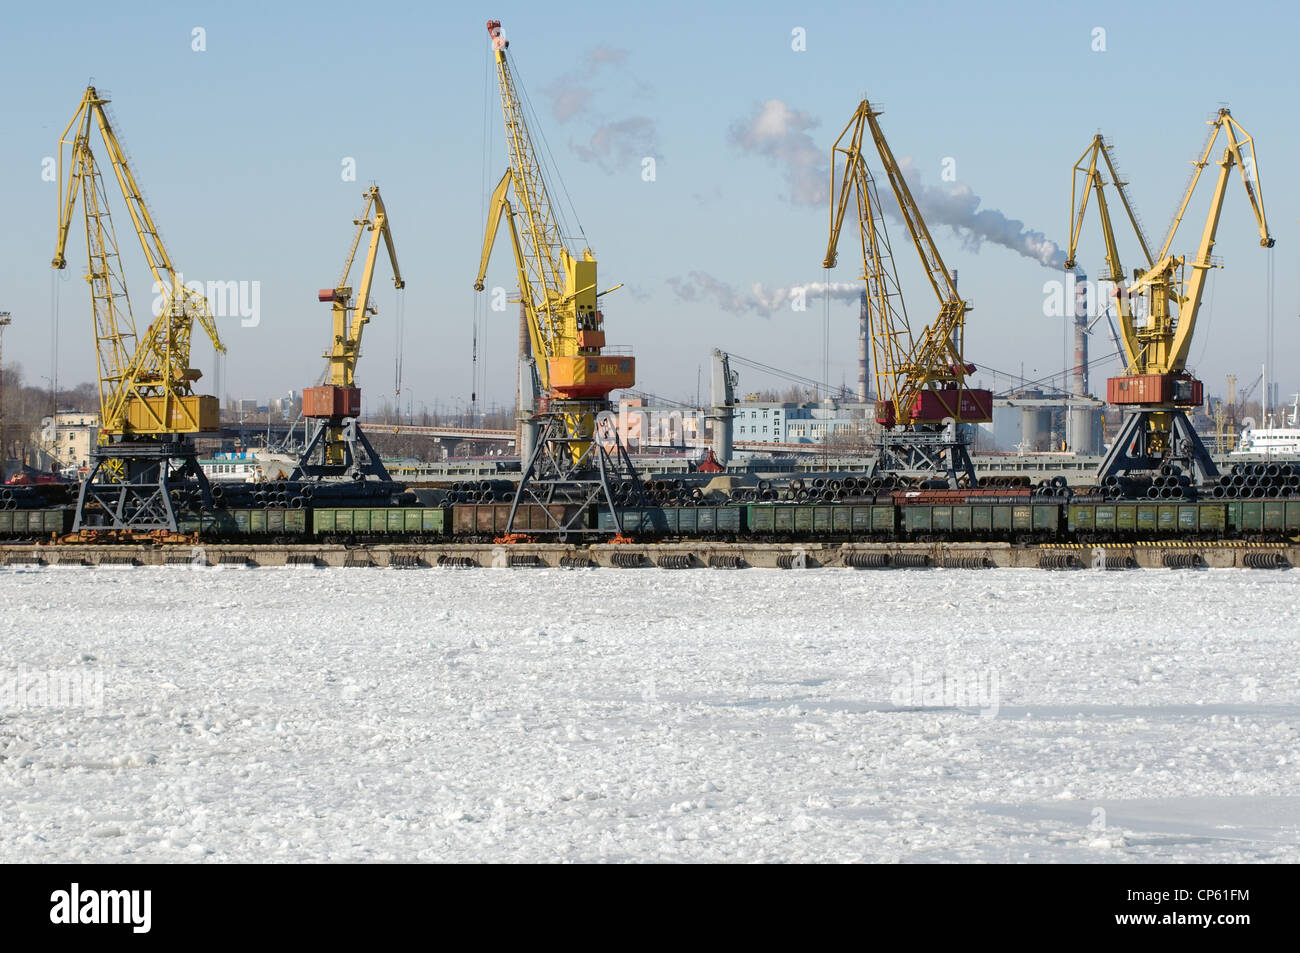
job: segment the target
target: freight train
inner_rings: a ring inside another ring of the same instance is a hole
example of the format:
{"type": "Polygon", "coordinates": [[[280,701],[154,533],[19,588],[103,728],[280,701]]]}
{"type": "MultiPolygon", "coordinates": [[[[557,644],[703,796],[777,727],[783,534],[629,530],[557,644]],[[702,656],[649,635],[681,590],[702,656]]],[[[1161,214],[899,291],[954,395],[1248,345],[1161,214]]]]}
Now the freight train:
{"type": "MultiPolygon", "coordinates": [[[[1300,540],[1300,498],[1114,501],[1097,495],[1058,499],[1042,497],[968,497],[962,501],[905,500],[829,503],[759,503],[622,509],[622,534],[637,541],[682,540],[797,542],[875,541],[880,542],[999,541],[1014,543],[1096,543],[1153,540],[1211,541],[1222,540],[1271,541],[1300,540]]],[[[206,541],[240,541],[274,543],[490,542],[505,533],[510,504],[457,504],[447,507],[394,506],[370,507],[235,508],[181,518],[180,530],[206,541]]],[[[45,541],[71,530],[72,510],[66,507],[0,510],[0,540],[11,542],[45,541]]],[[[551,525],[547,515],[536,505],[520,507],[513,531],[523,534],[551,525]]],[[[601,539],[612,538],[618,530],[609,511],[591,508],[584,523],[601,539]]],[[[563,508],[552,507],[552,517],[563,517],[563,508]]]]}
{"type": "MultiPolygon", "coordinates": [[[[1130,483],[1120,498],[1114,482],[1077,494],[1059,477],[1031,488],[1023,478],[991,478],[983,488],[950,490],[888,478],[795,478],[779,489],[770,484],[733,488],[728,496],[672,481],[646,481],[643,499],[651,505],[633,506],[621,492],[618,522],[624,535],[638,541],[668,540],[882,542],[1001,541],[1018,544],[1131,542],[1140,540],[1227,541],[1300,541],[1300,468],[1285,464],[1237,464],[1214,485],[1197,489],[1173,469],[1147,481],[1145,488],[1130,483]]],[[[327,488],[315,493],[288,485],[227,494],[217,509],[201,513],[178,498],[180,531],[208,542],[237,541],[277,543],[490,542],[506,534],[511,509],[507,484],[492,481],[479,484],[457,484],[449,491],[404,492],[396,505],[377,493],[366,496],[354,488],[327,488]]],[[[72,523],[71,491],[66,487],[0,488],[0,542],[45,541],[70,532],[72,523]]],[[[571,523],[573,507],[522,505],[511,530],[519,535],[571,523]]],[[[620,528],[607,508],[590,506],[580,522],[596,541],[615,537],[620,528]]]]}

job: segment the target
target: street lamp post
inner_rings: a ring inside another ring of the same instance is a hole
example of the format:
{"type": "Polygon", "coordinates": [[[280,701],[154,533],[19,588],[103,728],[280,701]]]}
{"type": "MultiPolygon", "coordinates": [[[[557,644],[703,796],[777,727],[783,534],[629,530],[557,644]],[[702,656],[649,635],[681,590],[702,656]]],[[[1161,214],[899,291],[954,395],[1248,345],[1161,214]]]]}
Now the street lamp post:
{"type": "Polygon", "coordinates": [[[7,458],[7,443],[5,439],[5,421],[3,397],[3,330],[12,323],[11,313],[7,311],[0,311],[0,479],[3,479],[3,469],[4,463],[7,458]]]}

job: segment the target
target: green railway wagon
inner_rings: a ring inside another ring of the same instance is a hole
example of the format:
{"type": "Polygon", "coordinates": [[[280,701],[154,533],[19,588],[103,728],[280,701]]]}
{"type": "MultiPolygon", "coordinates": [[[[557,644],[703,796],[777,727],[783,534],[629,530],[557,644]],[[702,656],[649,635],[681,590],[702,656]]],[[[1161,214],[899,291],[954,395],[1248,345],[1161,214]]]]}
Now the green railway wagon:
{"type": "Polygon", "coordinates": [[[794,514],[794,530],[796,534],[805,537],[813,533],[813,512],[816,507],[807,505],[793,506],[794,514]]]}
{"type": "Polygon", "coordinates": [[[779,506],[774,508],[774,522],[773,533],[780,535],[786,535],[793,534],[795,530],[795,506],[779,506]]]}
{"type": "Polygon", "coordinates": [[[991,538],[994,532],[993,513],[994,506],[983,504],[977,504],[970,507],[972,535],[977,536],[981,535],[987,538],[991,538]]]}
{"type": "Polygon", "coordinates": [[[418,514],[419,532],[425,535],[445,535],[447,526],[448,509],[440,507],[406,509],[408,526],[412,523],[412,514],[418,514]]]}
{"type": "Polygon", "coordinates": [[[1261,535],[1263,531],[1263,502],[1259,500],[1238,500],[1228,504],[1230,526],[1235,535],[1247,536],[1252,535],[1261,535]]]}
{"type": "Polygon", "coordinates": [[[817,536],[822,537],[830,535],[832,528],[832,519],[833,505],[818,505],[813,507],[813,533],[817,536]]]}
{"type": "Polygon", "coordinates": [[[718,523],[719,507],[695,507],[694,509],[697,525],[697,532],[703,537],[716,535],[720,530],[718,523]]]}
{"type": "Polygon", "coordinates": [[[669,520],[671,528],[671,534],[675,536],[696,536],[699,532],[699,514],[697,509],[673,507],[664,509],[666,513],[671,513],[669,520]]]}
{"type": "Polygon", "coordinates": [[[1226,505],[1222,503],[1201,503],[1196,506],[1198,530],[1200,535],[1211,538],[1222,538],[1226,533],[1227,526],[1226,513],[1226,505]]]}
{"type": "Polygon", "coordinates": [[[1005,504],[995,504],[991,506],[992,535],[999,538],[1009,537],[1013,529],[1013,519],[1012,506],[1005,504]]]}
{"type": "Polygon", "coordinates": [[[1284,532],[1285,514],[1285,502],[1273,499],[1263,500],[1263,525],[1265,533],[1280,535],[1284,532]]]}
{"type": "Polygon", "coordinates": [[[897,519],[896,508],[891,504],[886,505],[874,505],[870,507],[871,513],[870,519],[871,525],[871,531],[873,535],[893,537],[896,533],[897,519]]]}
{"type": "Polygon", "coordinates": [[[1157,515],[1158,507],[1154,504],[1140,504],[1136,504],[1136,529],[1139,535],[1144,538],[1149,538],[1155,534],[1158,522],[1157,515]]]}
{"type": "Polygon", "coordinates": [[[937,535],[950,536],[953,528],[953,507],[949,505],[940,505],[932,507],[931,520],[932,531],[937,535]]]}
{"type": "Polygon", "coordinates": [[[226,520],[222,525],[229,529],[233,528],[233,535],[242,536],[302,536],[307,534],[310,510],[296,509],[268,508],[270,509],[238,509],[226,511],[226,520]]]}
{"type": "Polygon", "coordinates": [[[354,534],[370,534],[374,523],[378,522],[381,529],[386,525],[386,515],[382,513],[376,515],[371,508],[351,508],[351,529],[354,534]]]}
{"type": "Polygon", "coordinates": [[[1081,534],[1101,538],[1112,536],[1131,538],[1137,528],[1137,505],[1120,503],[1072,503],[1067,506],[1065,528],[1069,535],[1081,534]]]}
{"type": "Polygon", "coordinates": [[[1034,504],[1032,508],[1031,520],[1033,533],[1038,537],[1055,539],[1060,533],[1060,507],[1056,504],[1034,504]]]}
{"type": "Polygon", "coordinates": [[[850,506],[850,522],[849,531],[852,536],[868,535],[873,532],[872,518],[874,506],[858,506],[850,506]]]}
{"type": "MultiPolygon", "coordinates": [[[[733,506],[729,507],[674,507],[619,510],[619,516],[624,533],[648,536],[709,536],[721,533],[738,534],[744,524],[745,507],[733,506]]],[[[614,533],[616,529],[613,517],[607,509],[598,510],[596,527],[603,532],[614,533]]]]}
{"type": "Polygon", "coordinates": [[[738,535],[745,530],[745,519],[748,513],[748,508],[740,506],[719,506],[715,510],[718,531],[734,535],[738,535]]]}
{"type": "Polygon", "coordinates": [[[835,505],[831,508],[831,532],[837,536],[849,536],[852,531],[852,516],[854,507],[850,505],[835,505]]]}
{"type": "Polygon", "coordinates": [[[1238,536],[1294,536],[1300,534],[1300,501],[1267,499],[1263,500],[1236,500],[1224,504],[1227,535],[1238,536]]]}
{"type": "Polygon", "coordinates": [[[972,535],[973,523],[973,505],[957,505],[953,507],[952,524],[954,537],[968,538],[972,535]]]}
{"type": "MultiPolygon", "coordinates": [[[[678,514],[671,509],[656,508],[619,509],[618,518],[622,533],[629,535],[653,536],[676,535],[680,522],[678,514]]],[[[612,535],[619,531],[613,515],[606,509],[602,508],[598,511],[596,528],[612,535]]]]}
{"type": "Polygon", "coordinates": [[[71,530],[73,513],[71,509],[44,508],[40,509],[20,509],[0,510],[0,536],[20,536],[25,537],[67,533],[71,530]]]}
{"type": "Polygon", "coordinates": [[[910,504],[902,507],[902,527],[904,535],[910,537],[922,534],[928,534],[932,527],[932,507],[921,504],[910,504]]]}
{"type": "Polygon", "coordinates": [[[717,507],[700,507],[696,508],[698,530],[701,536],[728,535],[735,535],[740,532],[745,508],[737,506],[721,506],[717,507]]]}
{"type": "Polygon", "coordinates": [[[232,513],[219,511],[214,513],[188,514],[177,520],[178,532],[196,534],[201,538],[223,538],[238,535],[240,530],[232,513]]]}
{"type": "Polygon", "coordinates": [[[769,535],[773,533],[775,524],[774,520],[775,506],[761,504],[748,504],[747,509],[746,521],[750,532],[762,535],[769,535]]]}

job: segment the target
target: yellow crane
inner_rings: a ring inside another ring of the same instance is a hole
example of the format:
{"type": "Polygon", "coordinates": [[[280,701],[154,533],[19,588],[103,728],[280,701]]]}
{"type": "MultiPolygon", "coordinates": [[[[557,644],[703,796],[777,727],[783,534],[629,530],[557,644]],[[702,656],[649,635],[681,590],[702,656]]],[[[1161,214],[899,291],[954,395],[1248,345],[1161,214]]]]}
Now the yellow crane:
{"type": "Polygon", "coordinates": [[[218,353],[225,351],[205,296],[185,286],[164,244],[105,109],[109,101],[90,86],[59,140],[57,248],[51,265],[59,270],[68,267],[65,254],[79,195],[83,213],[99,381],[100,435],[92,468],[81,485],[75,527],[79,530],[94,524],[112,530],[175,532],[177,523],[172,490],[184,490],[193,502],[210,505],[209,487],[195,459],[191,434],[219,430],[219,398],[195,393],[194,386],[202,372],[190,366],[192,328],[197,320],[218,353]],[[96,128],[163,304],[143,334],[137,334],[104,179],[91,142],[96,128]],[[189,488],[173,483],[174,470],[193,481],[189,488]]]}
{"type": "Polygon", "coordinates": [[[329,477],[374,478],[386,482],[391,480],[378,455],[374,451],[356,421],[361,411],[360,388],[356,385],[355,374],[364,328],[379,309],[371,301],[371,292],[381,241],[386,250],[398,291],[404,287],[385,206],[377,184],[364,192],[365,205],[359,217],[353,220],[356,232],[337,285],[318,291],[318,301],[331,304],[332,322],[331,347],[324,353],[327,363],[327,382],[303,390],[303,416],[318,421],[291,479],[317,479],[329,477]],[[356,293],[348,281],[362,240],[368,231],[370,236],[356,293]]]}
{"type": "Polygon", "coordinates": [[[1261,248],[1275,245],[1267,227],[1253,139],[1226,108],[1219,108],[1207,124],[1211,126],[1179,206],[1161,246],[1153,254],[1112,158],[1110,145],[1098,134],[1073,168],[1068,269],[1075,266],[1078,243],[1090,195],[1096,195],[1107,264],[1107,280],[1115,284],[1126,363],[1125,374],[1108,379],[1107,401],[1130,410],[1098,473],[1098,479],[1154,469],[1173,461],[1187,467],[1201,483],[1217,478],[1217,469],[1185,413],[1203,402],[1203,384],[1187,371],[1186,363],[1209,270],[1220,266],[1213,254],[1225,194],[1234,166],[1239,171],[1257,226],[1261,248]],[[1204,170],[1213,163],[1219,167],[1196,254],[1190,259],[1171,250],[1204,170]],[[1104,190],[1107,172],[1138,239],[1145,265],[1134,270],[1132,284],[1127,283],[1104,190]],[[1216,161],[1214,149],[1222,133],[1227,141],[1216,161]],[[1145,303],[1141,312],[1133,306],[1136,300],[1145,303]]]}
{"type": "Polygon", "coordinates": [[[851,204],[856,206],[877,389],[876,419],[882,429],[874,471],[910,470],[943,473],[953,487],[963,477],[974,486],[975,475],[960,425],[992,420],[992,393],[969,386],[968,377],[975,369],[963,356],[965,316],[971,306],[959,296],[953,275],[947,269],[878,122],[880,112],[864,99],[832,147],[829,241],[822,266],[828,269],[837,265],[839,237],[851,204]],[[871,146],[879,156],[899,212],[940,306],[938,315],[916,338],[911,330],[884,219],[884,208],[863,150],[871,146]]]}
{"type": "MultiPolygon", "coordinates": [[[[610,408],[609,393],[635,384],[635,358],[607,350],[599,298],[622,285],[598,291],[596,258],[589,247],[576,252],[567,246],[553,208],[513,77],[500,21],[487,21],[505,124],[509,166],[492,194],[476,288],[481,292],[501,220],[508,222],[522,306],[536,366],[540,403],[532,423],[539,431],[530,457],[521,458],[521,481],[512,505],[507,535],[512,537],[520,503],[571,504],[574,511],[593,502],[604,503],[620,526],[610,486],[614,475],[636,484],[635,474],[615,430],[608,425],[598,428],[598,417],[610,408]]],[[[566,509],[554,509],[566,513],[543,528],[532,527],[528,532],[565,536],[582,532],[581,521],[566,509]]]]}

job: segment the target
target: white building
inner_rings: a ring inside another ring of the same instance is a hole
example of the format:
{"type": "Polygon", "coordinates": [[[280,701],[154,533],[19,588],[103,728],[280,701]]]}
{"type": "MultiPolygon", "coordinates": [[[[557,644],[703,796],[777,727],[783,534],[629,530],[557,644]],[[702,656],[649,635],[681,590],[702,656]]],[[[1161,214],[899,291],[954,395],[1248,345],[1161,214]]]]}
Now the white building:
{"type": "Polygon", "coordinates": [[[62,469],[89,466],[91,450],[98,442],[99,414],[73,411],[58,411],[54,415],[42,418],[40,431],[36,442],[46,459],[43,468],[54,462],[62,469]]]}

